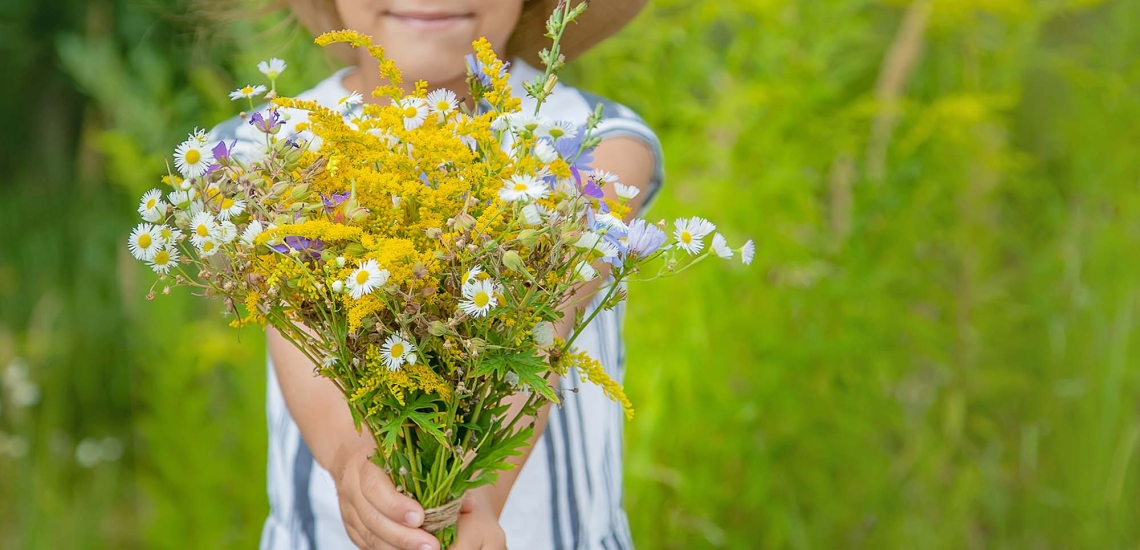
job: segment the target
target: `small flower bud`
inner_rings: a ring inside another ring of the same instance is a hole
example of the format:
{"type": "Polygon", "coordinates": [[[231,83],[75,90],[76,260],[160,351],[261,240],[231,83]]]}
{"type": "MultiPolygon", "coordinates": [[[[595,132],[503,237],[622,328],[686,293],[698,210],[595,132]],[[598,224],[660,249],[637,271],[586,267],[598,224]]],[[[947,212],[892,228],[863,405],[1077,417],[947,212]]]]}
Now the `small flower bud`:
{"type": "Polygon", "coordinates": [[[343,256],[339,256],[335,258],[335,262],[338,267],[344,267],[345,263],[345,259],[343,256]]]}
{"type": "Polygon", "coordinates": [[[300,184],[293,188],[291,192],[292,198],[296,200],[302,200],[306,198],[310,195],[310,190],[308,184],[300,184]]]}
{"type": "Polygon", "coordinates": [[[340,280],[336,280],[331,284],[331,288],[333,292],[338,294],[343,292],[344,286],[344,282],[340,280]]]}
{"type": "Polygon", "coordinates": [[[448,328],[446,324],[445,324],[438,320],[432,321],[429,325],[428,330],[431,335],[438,337],[442,336],[448,332],[448,328]]]}
{"type": "Polygon", "coordinates": [[[455,218],[455,225],[461,229],[467,231],[471,230],[475,226],[476,222],[475,218],[468,213],[464,212],[459,215],[455,218]]]}
{"type": "Polygon", "coordinates": [[[502,262],[504,266],[513,271],[524,273],[528,273],[525,265],[519,254],[515,251],[509,250],[502,254],[502,262]]]}
{"type": "Polygon", "coordinates": [[[531,229],[526,229],[521,231],[518,237],[519,242],[524,246],[530,248],[537,242],[539,235],[538,231],[531,229]]]}

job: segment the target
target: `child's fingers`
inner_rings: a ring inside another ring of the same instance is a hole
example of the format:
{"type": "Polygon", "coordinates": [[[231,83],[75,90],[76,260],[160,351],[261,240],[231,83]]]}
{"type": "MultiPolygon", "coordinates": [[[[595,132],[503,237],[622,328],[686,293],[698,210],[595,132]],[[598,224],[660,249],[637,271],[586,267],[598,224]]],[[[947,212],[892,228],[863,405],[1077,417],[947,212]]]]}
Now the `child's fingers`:
{"type": "Polygon", "coordinates": [[[386,473],[373,463],[367,462],[361,467],[360,478],[360,489],[370,505],[393,521],[409,527],[418,527],[422,524],[424,517],[423,507],[413,499],[396,491],[392,482],[386,473]]]}
{"type": "Polygon", "coordinates": [[[357,502],[356,511],[361,522],[368,531],[378,539],[400,550],[438,550],[438,542],[432,535],[420,529],[408,527],[395,522],[369,503],[362,495],[357,502]]]}

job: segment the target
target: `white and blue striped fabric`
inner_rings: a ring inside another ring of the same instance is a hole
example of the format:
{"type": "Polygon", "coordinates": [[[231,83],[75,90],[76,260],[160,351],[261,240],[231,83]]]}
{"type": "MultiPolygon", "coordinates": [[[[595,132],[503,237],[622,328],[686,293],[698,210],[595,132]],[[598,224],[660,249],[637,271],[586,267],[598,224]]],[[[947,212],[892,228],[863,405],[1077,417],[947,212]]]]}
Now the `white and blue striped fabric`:
{"type": "MultiPolygon", "coordinates": [[[[625,511],[622,506],[623,412],[620,405],[611,401],[597,386],[579,381],[576,372],[561,381],[564,392],[563,406],[551,408],[548,426],[519,474],[500,519],[511,549],[518,550],[570,549],[627,550],[633,547],[625,511]]],[[[268,493],[271,510],[263,529],[260,550],[327,550],[353,548],[341,521],[333,479],[314,459],[283,401],[270,358],[268,366],[267,410],[269,438],[268,467],[268,493]]],[[[654,158],[654,171],[646,196],[646,207],[652,202],[663,181],[661,147],[654,133],[628,108],[559,83],[542,108],[541,116],[582,125],[598,103],[603,103],[605,116],[595,132],[604,139],[617,136],[633,137],[648,146],[654,158]]],[[[625,304],[599,314],[575,343],[600,361],[615,380],[623,381],[625,361],[621,331],[625,304]]],[[[238,140],[234,153],[247,158],[258,156],[260,133],[235,117],[212,130],[211,140],[238,140]]],[[[343,69],[300,96],[336,109],[338,100],[348,95],[342,80],[351,68],[343,69]]],[[[511,65],[511,85],[516,94],[523,95],[521,82],[533,79],[539,72],[518,58],[511,65]]],[[[304,118],[304,113],[293,112],[279,136],[289,136],[295,124],[304,118]]],[[[533,112],[533,98],[523,97],[524,112],[533,112]]],[[[601,297],[596,297],[589,309],[596,308],[601,297]]]]}

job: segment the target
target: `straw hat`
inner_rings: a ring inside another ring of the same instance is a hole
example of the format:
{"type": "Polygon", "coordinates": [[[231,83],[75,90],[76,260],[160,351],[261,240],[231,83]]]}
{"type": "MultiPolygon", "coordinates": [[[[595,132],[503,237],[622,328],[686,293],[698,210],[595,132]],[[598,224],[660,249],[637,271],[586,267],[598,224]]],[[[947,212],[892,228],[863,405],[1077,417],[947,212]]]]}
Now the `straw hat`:
{"type": "MultiPolygon", "coordinates": [[[[618,31],[638,14],[648,0],[596,0],[589,3],[589,8],[563,33],[561,51],[568,61],[573,59],[618,31]]],[[[508,56],[519,56],[532,65],[539,65],[538,51],[550,45],[550,39],[545,36],[545,22],[560,0],[525,0],[520,18],[508,42],[507,51],[508,56]]],[[[286,0],[300,22],[314,34],[345,28],[338,15],[334,0],[286,0]]]]}

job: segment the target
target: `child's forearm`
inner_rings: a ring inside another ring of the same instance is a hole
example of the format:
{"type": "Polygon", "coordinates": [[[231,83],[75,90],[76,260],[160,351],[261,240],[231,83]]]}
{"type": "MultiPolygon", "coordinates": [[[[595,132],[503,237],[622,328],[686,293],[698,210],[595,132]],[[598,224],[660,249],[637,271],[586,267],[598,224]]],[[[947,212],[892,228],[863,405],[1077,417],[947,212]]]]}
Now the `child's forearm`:
{"type": "Polygon", "coordinates": [[[348,450],[374,447],[374,441],[367,431],[358,433],[355,429],[350,412],[340,391],[330,380],[315,375],[313,363],[271,327],[268,331],[268,345],[281,391],[288,409],[317,463],[326,469],[332,470],[338,453],[348,450]]]}

